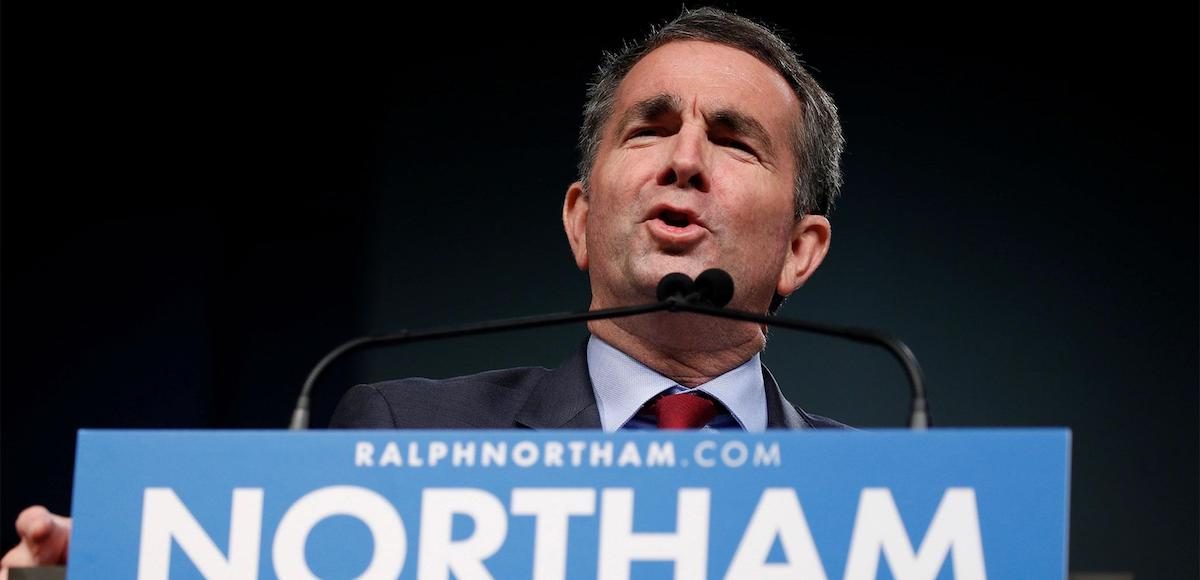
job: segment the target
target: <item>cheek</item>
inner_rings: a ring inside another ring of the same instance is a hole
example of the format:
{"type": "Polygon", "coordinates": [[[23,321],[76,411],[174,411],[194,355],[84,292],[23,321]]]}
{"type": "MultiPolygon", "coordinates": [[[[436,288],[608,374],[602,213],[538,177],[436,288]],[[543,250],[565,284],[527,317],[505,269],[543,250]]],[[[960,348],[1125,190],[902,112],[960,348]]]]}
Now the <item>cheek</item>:
{"type": "Polygon", "coordinates": [[[734,248],[727,248],[746,262],[747,267],[761,266],[773,269],[776,263],[786,255],[789,250],[791,233],[793,221],[789,202],[786,206],[777,202],[766,203],[764,199],[748,196],[742,206],[727,207],[731,217],[729,225],[740,234],[726,237],[724,242],[733,244],[734,248]]]}
{"type": "Polygon", "coordinates": [[[639,210],[637,195],[639,188],[635,180],[629,179],[628,175],[618,176],[606,175],[596,182],[591,194],[589,232],[595,231],[599,235],[613,234],[630,229],[639,210]]]}
{"type": "Polygon", "coordinates": [[[621,213],[622,204],[614,203],[611,196],[606,196],[602,202],[593,201],[592,209],[587,227],[588,242],[590,251],[600,255],[611,256],[622,247],[622,241],[628,238],[629,234],[628,228],[625,224],[626,220],[621,213]]]}
{"type": "Polygon", "coordinates": [[[739,188],[743,193],[724,206],[727,212],[741,226],[745,227],[748,234],[755,237],[773,238],[790,229],[792,222],[791,198],[775,193],[766,193],[773,191],[778,192],[778,187],[773,184],[755,183],[752,178],[739,184],[739,188]]]}
{"type": "Polygon", "coordinates": [[[645,184],[654,182],[658,171],[664,162],[660,158],[665,150],[659,147],[647,147],[643,148],[614,151],[596,165],[597,186],[619,198],[624,197],[632,197],[645,184]]]}

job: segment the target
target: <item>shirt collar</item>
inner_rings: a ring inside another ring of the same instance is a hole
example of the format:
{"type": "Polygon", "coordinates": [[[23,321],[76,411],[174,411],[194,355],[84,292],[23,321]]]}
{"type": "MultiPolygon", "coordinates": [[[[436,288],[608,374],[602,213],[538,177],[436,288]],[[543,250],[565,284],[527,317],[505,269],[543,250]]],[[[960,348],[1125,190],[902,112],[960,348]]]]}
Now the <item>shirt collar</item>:
{"type": "MultiPolygon", "coordinates": [[[[588,341],[587,350],[588,371],[592,382],[604,431],[611,432],[621,428],[648,400],[667,389],[678,386],[673,380],[664,376],[593,335],[588,341]]],[[[759,354],[755,355],[743,364],[703,384],[696,388],[721,402],[746,431],[763,432],[766,427],[766,398],[759,354]]]]}

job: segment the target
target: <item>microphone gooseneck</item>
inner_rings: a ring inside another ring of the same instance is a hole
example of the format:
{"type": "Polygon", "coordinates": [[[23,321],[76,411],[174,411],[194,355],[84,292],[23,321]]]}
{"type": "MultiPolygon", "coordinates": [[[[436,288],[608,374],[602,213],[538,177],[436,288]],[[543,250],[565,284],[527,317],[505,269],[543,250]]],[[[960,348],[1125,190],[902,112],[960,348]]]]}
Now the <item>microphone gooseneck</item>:
{"type": "MultiPolygon", "coordinates": [[[[402,330],[391,334],[361,337],[345,342],[326,354],[308,374],[296,403],[289,426],[291,430],[308,429],[310,417],[309,409],[311,392],[324,370],[339,358],[351,352],[371,348],[408,343],[542,327],[594,320],[617,318],[669,310],[673,303],[667,300],[648,304],[579,312],[559,313],[480,322],[454,326],[447,326],[415,331],[402,330]]],[[[684,276],[690,288],[691,280],[684,276]]]]}
{"type": "Polygon", "coordinates": [[[915,430],[922,430],[930,427],[932,423],[925,394],[923,372],[910,348],[900,340],[886,333],[871,329],[824,324],[723,308],[732,298],[734,288],[731,276],[725,271],[713,268],[702,272],[697,278],[688,299],[673,305],[670,311],[698,313],[721,318],[745,321],[841,338],[882,347],[890,352],[905,369],[910,387],[910,406],[909,427],[915,430]]]}
{"type": "Polygon", "coordinates": [[[694,281],[683,273],[671,273],[661,278],[656,289],[657,302],[643,305],[508,319],[414,331],[403,330],[393,334],[362,337],[343,343],[323,357],[308,375],[297,401],[289,429],[298,430],[308,428],[310,396],[316,382],[325,368],[347,353],[365,348],[564,324],[585,321],[625,317],[664,311],[693,313],[733,320],[738,320],[837,337],[880,346],[888,350],[901,362],[907,373],[911,389],[910,427],[916,431],[932,425],[925,396],[923,373],[912,352],[903,342],[885,333],[869,329],[822,324],[724,308],[734,296],[734,283],[731,276],[723,270],[714,268],[703,271],[694,281]]]}

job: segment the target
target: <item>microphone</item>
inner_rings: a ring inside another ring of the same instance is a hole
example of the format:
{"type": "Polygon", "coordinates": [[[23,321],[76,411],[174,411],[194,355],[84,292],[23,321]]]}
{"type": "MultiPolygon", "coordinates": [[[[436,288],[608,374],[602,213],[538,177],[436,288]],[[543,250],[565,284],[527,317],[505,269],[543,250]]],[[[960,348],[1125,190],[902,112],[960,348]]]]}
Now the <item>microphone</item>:
{"type": "Polygon", "coordinates": [[[730,302],[734,293],[734,284],[731,276],[724,270],[713,268],[704,271],[695,279],[695,290],[696,298],[693,303],[706,305],[716,308],[722,308],[730,302]]]}
{"type": "Polygon", "coordinates": [[[656,297],[659,302],[666,302],[673,299],[681,301],[687,301],[688,297],[693,291],[695,284],[691,278],[685,274],[676,272],[668,274],[659,281],[656,291],[656,297]]]}
{"type": "Polygon", "coordinates": [[[362,337],[345,342],[324,356],[310,372],[299,395],[289,426],[291,430],[308,429],[309,419],[310,394],[321,373],[334,361],[349,352],[366,348],[540,327],[595,320],[625,317],[664,311],[693,313],[734,320],[739,320],[838,337],[884,347],[896,357],[906,369],[911,387],[910,429],[918,430],[928,428],[931,422],[925,397],[922,371],[910,349],[900,340],[875,330],[815,323],[724,308],[732,299],[734,292],[733,278],[723,270],[714,268],[703,271],[694,281],[683,273],[671,273],[661,278],[656,289],[657,302],[643,305],[515,318],[413,331],[403,330],[392,334],[362,337]]]}
{"type": "Polygon", "coordinates": [[[720,308],[729,303],[733,295],[733,284],[732,277],[722,269],[707,269],[699,275],[694,282],[688,275],[676,272],[668,274],[661,279],[657,287],[656,297],[661,302],[697,304],[720,308]]]}

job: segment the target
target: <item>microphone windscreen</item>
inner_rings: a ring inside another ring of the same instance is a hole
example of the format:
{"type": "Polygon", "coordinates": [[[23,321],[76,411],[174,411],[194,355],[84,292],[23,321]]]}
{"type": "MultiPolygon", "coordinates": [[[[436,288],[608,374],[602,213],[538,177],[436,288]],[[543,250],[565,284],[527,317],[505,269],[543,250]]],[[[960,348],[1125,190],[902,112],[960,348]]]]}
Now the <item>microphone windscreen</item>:
{"type": "Polygon", "coordinates": [[[703,271],[696,279],[694,291],[703,299],[711,303],[713,307],[722,308],[730,302],[734,293],[734,284],[731,276],[724,270],[714,268],[703,271]]]}
{"type": "Polygon", "coordinates": [[[656,295],[658,301],[664,301],[673,296],[686,296],[692,289],[694,284],[691,278],[685,274],[676,272],[668,274],[661,279],[657,286],[656,295]]]}

